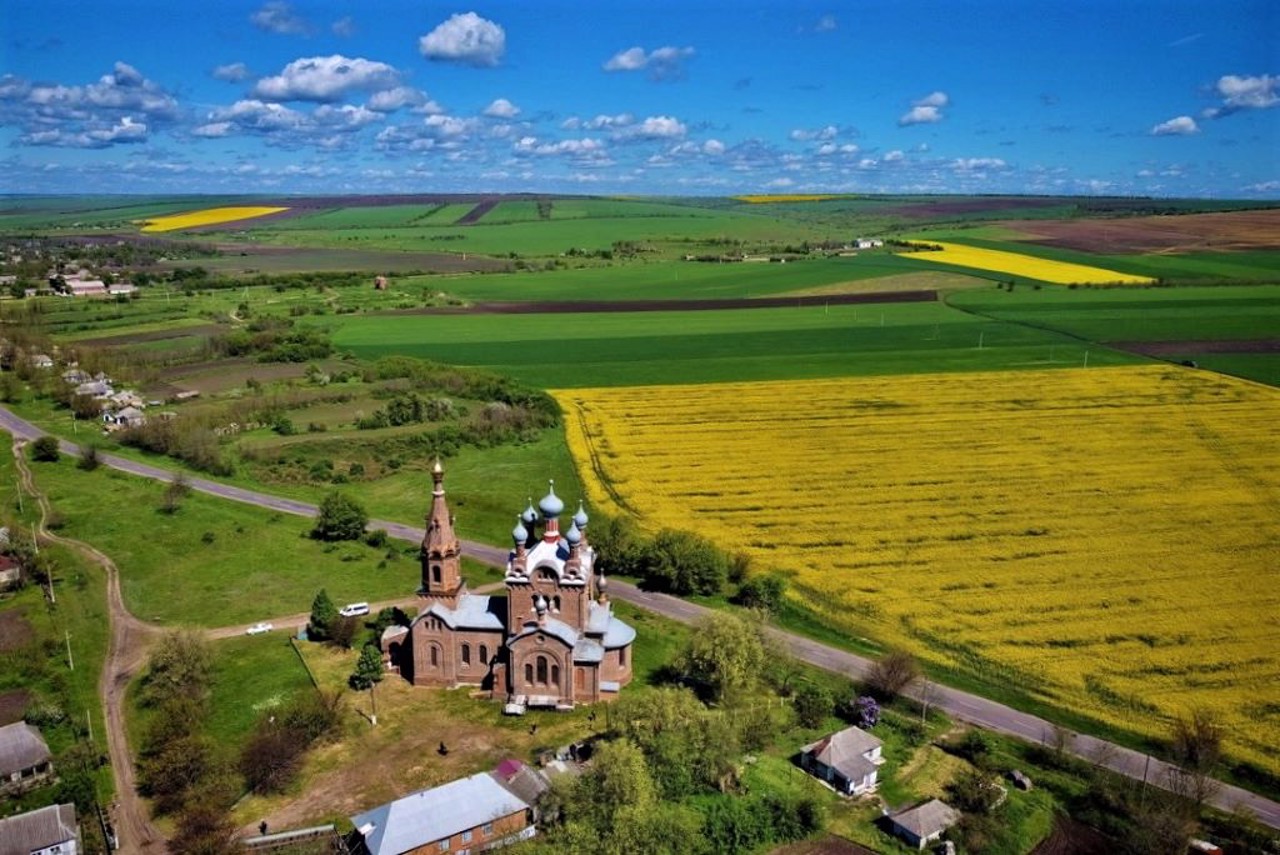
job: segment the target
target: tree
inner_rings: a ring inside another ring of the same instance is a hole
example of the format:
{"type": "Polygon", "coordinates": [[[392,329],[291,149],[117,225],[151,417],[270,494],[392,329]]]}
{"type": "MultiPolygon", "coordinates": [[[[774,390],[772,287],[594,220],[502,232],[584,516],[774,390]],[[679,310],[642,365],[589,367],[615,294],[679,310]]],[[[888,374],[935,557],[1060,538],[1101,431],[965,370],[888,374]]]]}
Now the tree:
{"type": "Polygon", "coordinates": [[[865,695],[857,697],[852,706],[853,719],[858,727],[866,729],[872,728],[878,723],[880,716],[880,707],[877,701],[871,696],[865,695]]]}
{"type": "Polygon", "coordinates": [[[866,684],[880,700],[887,701],[898,695],[920,675],[919,664],[911,654],[900,650],[895,650],[887,653],[873,663],[867,675],[866,684]]]}
{"type": "Polygon", "coordinates": [[[51,435],[44,435],[32,442],[32,459],[38,462],[57,462],[60,458],[59,439],[51,435]]]}
{"type": "Polygon", "coordinates": [[[339,616],[335,605],[325,589],[321,589],[313,600],[310,618],[307,627],[307,637],[312,640],[323,641],[330,638],[330,628],[339,616]]]}
{"type": "Polygon", "coordinates": [[[762,624],[759,619],[752,620],[729,612],[714,612],[697,625],[680,657],[678,666],[687,677],[702,688],[715,701],[732,700],[755,684],[766,663],[766,648],[762,624]]]}
{"type": "Polygon", "coordinates": [[[190,630],[168,632],[161,640],[150,660],[149,668],[142,682],[142,700],[147,706],[156,706],[175,698],[184,698],[199,702],[205,698],[210,688],[212,671],[212,659],[208,644],[202,635],[190,630]]]}
{"type": "Polygon", "coordinates": [[[361,505],[341,492],[333,491],[326,495],[321,503],[315,526],[310,533],[312,537],[319,540],[328,541],[359,540],[362,536],[369,519],[367,512],[361,505]]]}
{"type": "Polygon", "coordinates": [[[743,582],[735,598],[736,603],[748,608],[759,609],[773,614],[777,613],[782,605],[787,585],[787,579],[779,574],[772,573],[753,577],[743,582]]]}
{"type": "Polygon", "coordinates": [[[243,851],[243,846],[236,837],[236,827],[226,810],[203,801],[189,806],[179,817],[176,833],[168,842],[169,850],[176,855],[232,855],[243,851]]]}
{"type": "Polygon", "coordinates": [[[1198,707],[1188,716],[1181,716],[1173,722],[1171,749],[1177,769],[1171,771],[1169,777],[1170,790],[1198,805],[1202,805],[1218,790],[1218,783],[1213,777],[1221,758],[1222,729],[1213,713],[1198,707]]]}
{"type": "Polygon", "coordinates": [[[164,513],[172,515],[181,507],[181,502],[191,493],[191,488],[184,473],[176,472],[167,486],[164,493],[161,509],[164,513]]]}
{"type": "Polygon", "coordinates": [[[94,471],[100,466],[101,462],[97,446],[92,444],[84,444],[82,448],[81,456],[77,464],[78,468],[85,471],[94,471]]]}
{"type": "Polygon", "coordinates": [[[825,687],[812,683],[804,683],[796,693],[794,705],[798,720],[803,727],[814,728],[820,726],[831,712],[833,707],[833,699],[831,694],[825,687]]]}
{"type": "Polygon", "coordinates": [[[648,584],[655,588],[680,595],[695,593],[709,595],[718,594],[728,575],[728,558],[715,544],[705,537],[690,532],[664,529],[657,534],[646,552],[643,564],[643,574],[648,584]]]}
{"type": "Polygon", "coordinates": [[[356,690],[368,689],[370,693],[371,709],[371,724],[377,725],[376,700],[374,690],[376,684],[383,679],[383,660],[380,650],[372,644],[367,644],[363,648],[353,673],[349,678],[349,685],[356,690]]]}

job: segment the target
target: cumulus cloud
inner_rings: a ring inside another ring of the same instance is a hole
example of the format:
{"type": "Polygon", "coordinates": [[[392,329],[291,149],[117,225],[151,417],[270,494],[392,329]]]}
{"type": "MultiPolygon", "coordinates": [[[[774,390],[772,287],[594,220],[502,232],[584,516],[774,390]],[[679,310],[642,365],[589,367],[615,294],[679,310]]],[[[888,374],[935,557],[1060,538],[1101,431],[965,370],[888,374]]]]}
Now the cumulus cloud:
{"type": "Polygon", "coordinates": [[[839,129],[833,125],[829,125],[819,129],[793,129],[789,134],[789,139],[796,141],[820,140],[822,141],[835,139],[839,133],[839,129]]]}
{"type": "Polygon", "coordinates": [[[326,57],[302,58],[289,63],[280,74],[260,79],[251,93],[257,98],[273,101],[288,101],[295,100],[321,102],[336,102],[355,90],[374,92],[396,88],[399,84],[399,74],[395,69],[384,63],[358,58],[348,58],[339,54],[326,57]]]}
{"type": "Polygon", "coordinates": [[[24,135],[18,140],[25,145],[81,148],[105,148],[118,143],[138,143],[147,141],[148,131],[146,124],[138,122],[129,116],[125,116],[112,126],[76,132],[57,129],[35,131],[24,135]]]}
{"type": "Polygon", "coordinates": [[[648,140],[682,138],[687,134],[687,126],[674,117],[666,116],[656,116],[647,118],[640,122],[619,128],[614,134],[614,139],[625,140],[648,140]]]}
{"type": "Polygon", "coordinates": [[[1199,128],[1193,118],[1184,115],[1176,117],[1153,126],[1149,133],[1156,136],[1165,135],[1191,135],[1199,132],[1199,128]]]}
{"type": "Polygon", "coordinates": [[[510,119],[516,117],[521,111],[517,106],[507,99],[503,98],[498,98],[489,104],[483,112],[484,117],[510,119]]]}
{"type": "Polygon", "coordinates": [[[501,26],[472,12],[455,14],[428,34],[419,38],[419,51],[425,57],[431,60],[455,62],[480,67],[498,65],[505,51],[505,31],[501,26]]]}
{"type": "Polygon", "coordinates": [[[103,148],[119,143],[134,143],[146,140],[153,126],[175,120],[180,112],[177,100],[128,63],[117,62],[110,73],[87,85],[33,84],[19,76],[7,75],[0,80],[0,124],[20,126],[25,130],[16,142],[26,145],[92,148],[103,148]]]}
{"type": "Polygon", "coordinates": [[[578,117],[571,117],[563,122],[561,128],[568,130],[576,130],[580,129],[597,130],[626,127],[635,123],[635,117],[629,113],[622,113],[614,115],[600,114],[590,119],[582,119],[578,117]]]}
{"type": "Polygon", "coordinates": [[[280,35],[311,35],[314,31],[313,25],[304,18],[293,11],[291,5],[283,0],[269,0],[262,8],[251,14],[250,21],[261,30],[280,35]]]}
{"type": "Polygon", "coordinates": [[[980,157],[982,158],[959,158],[954,160],[951,165],[953,169],[959,172],[970,172],[975,171],[998,170],[1007,168],[1007,163],[1001,158],[980,157]]]}
{"type": "Polygon", "coordinates": [[[667,46],[657,48],[647,53],[644,48],[637,46],[617,53],[603,64],[602,69],[609,72],[618,72],[647,71],[651,80],[675,80],[683,78],[685,74],[685,62],[696,54],[694,48],[667,46]]]}
{"type": "Polygon", "coordinates": [[[203,122],[192,129],[191,134],[198,138],[215,139],[241,134],[262,136],[267,144],[284,148],[314,147],[324,149],[337,149],[351,145],[351,134],[384,119],[384,115],[365,106],[322,104],[310,112],[294,109],[280,103],[247,97],[227,107],[216,108],[206,115],[203,122]]]}
{"type": "Polygon", "coordinates": [[[357,30],[354,20],[351,16],[345,16],[333,22],[331,26],[331,31],[336,35],[343,38],[348,38],[352,37],[356,34],[357,30]]]}
{"type": "Polygon", "coordinates": [[[917,124],[935,123],[943,120],[942,108],[949,106],[949,97],[945,92],[935,91],[913,102],[912,109],[900,117],[898,121],[899,126],[907,126],[917,124]]]}
{"type": "Polygon", "coordinates": [[[1280,104],[1280,95],[1277,91],[1280,86],[1280,76],[1265,75],[1249,76],[1227,75],[1220,77],[1215,86],[1215,91],[1222,99],[1222,105],[1204,111],[1205,118],[1220,118],[1242,110],[1251,109],[1266,109],[1280,104]]]}
{"type": "Polygon", "coordinates": [[[904,152],[900,150],[891,150],[884,155],[883,160],[886,163],[895,163],[902,162],[905,158],[904,152]]]}
{"type": "Polygon", "coordinates": [[[250,72],[245,63],[239,62],[216,66],[210,74],[216,79],[231,82],[241,82],[251,76],[250,72]]]}
{"type": "Polygon", "coordinates": [[[398,86],[393,88],[381,90],[373,93],[368,100],[366,106],[370,109],[382,112],[392,112],[407,106],[416,106],[424,103],[427,99],[424,93],[411,87],[405,86],[398,86]]]}

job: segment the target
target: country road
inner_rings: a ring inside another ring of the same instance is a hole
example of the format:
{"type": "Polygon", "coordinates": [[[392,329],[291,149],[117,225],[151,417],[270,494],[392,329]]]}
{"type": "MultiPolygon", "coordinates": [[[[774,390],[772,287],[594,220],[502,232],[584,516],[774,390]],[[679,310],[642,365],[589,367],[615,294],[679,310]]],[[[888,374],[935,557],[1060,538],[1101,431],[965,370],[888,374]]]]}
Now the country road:
{"type": "MultiPolygon", "coordinates": [[[[959,720],[1032,742],[1049,742],[1055,738],[1055,726],[1041,718],[972,694],[929,682],[913,690],[917,700],[922,690],[929,693],[931,704],[959,720]]],[[[1095,737],[1069,733],[1065,749],[1076,756],[1126,776],[1168,789],[1172,767],[1156,758],[1095,737]]],[[[870,666],[870,660],[800,636],[774,629],[770,632],[800,660],[826,670],[858,679],[870,666]]],[[[668,595],[645,591],[619,580],[610,580],[610,596],[684,623],[694,623],[711,610],[668,595]]],[[[283,512],[305,516],[316,516],[317,506],[190,476],[186,482],[194,489],[213,495],[283,512]]],[[[1225,783],[1220,783],[1210,802],[1225,811],[1244,805],[1266,825],[1280,830],[1280,803],[1225,783]]],[[[99,452],[101,463],[129,473],[160,480],[172,480],[173,471],[99,452]]],[[[464,555],[491,566],[504,567],[508,557],[507,549],[465,540],[461,542],[464,555]]],[[[36,438],[44,432],[0,406],[0,427],[18,438],[36,438]]],[[[390,521],[370,520],[370,527],[385,529],[390,536],[413,542],[422,541],[424,529],[390,521]]],[[[79,454],[78,446],[62,440],[61,446],[67,454],[79,454]]],[[[296,615],[278,619],[283,625],[300,617],[296,615]]],[[[210,631],[233,634],[242,627],[210,631]]]]}

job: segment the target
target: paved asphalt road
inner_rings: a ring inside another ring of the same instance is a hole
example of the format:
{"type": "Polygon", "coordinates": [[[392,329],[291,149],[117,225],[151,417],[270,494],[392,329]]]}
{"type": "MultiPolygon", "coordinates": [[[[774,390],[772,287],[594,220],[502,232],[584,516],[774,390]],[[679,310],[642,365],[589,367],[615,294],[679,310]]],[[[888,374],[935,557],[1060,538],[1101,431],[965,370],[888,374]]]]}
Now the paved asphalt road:
{"type": "MultiPolygon", "coordinates": [[[[969,693],[930,683],[931,702],[954,718],[1033,742],[1047,742],[1053,738],[1054,726],[1043,719],[969,693]]],[[[1165,788],[1173,767],[1153,757],[1094,737],[1072,733],[1067,750],[1092,763],[1102,765],[1128,777],[1165,788]]],[[[823,669],[856,678],[864,675],[871,662],[865,658],[795,635],[775,630],[772,634],[802,660],[823,669]]],[[[610,595],[684,623],[694,623],[710,611],[704,607],[663,594],[643,591],[619,580],[610,580],[610,595]]],[[[303,516],[314,516],[318,511],[314,505],[192,477],[187,482],[194,489],[223,498],[303,516]]],[[[1264,824],[1280,830],[1280,804],[1234,786],[1222,783],[1211,800],[1217,807],[1230,811],[1238,805],[1247,806],[1264,824]]],[[[144,477],[169,481],[174,474],[169,470],[103,453],[99,458],[110,467],[144,477]]],[[[463,553],[475,560],[495,566],[505,566],[508,556],[507,549],[463,540],[463,553]]],[[[19,437],[36,438],[44,432],[0,406],[0,427],[19,437]]],[[[424,529],[388,521],[370,520],[370,527],[383,528],[393,537],[414,542],[422,541],[424,529]]],[[[69,454],[79,454],[78,446],[63,440],[62,449],[69,454]]]]}

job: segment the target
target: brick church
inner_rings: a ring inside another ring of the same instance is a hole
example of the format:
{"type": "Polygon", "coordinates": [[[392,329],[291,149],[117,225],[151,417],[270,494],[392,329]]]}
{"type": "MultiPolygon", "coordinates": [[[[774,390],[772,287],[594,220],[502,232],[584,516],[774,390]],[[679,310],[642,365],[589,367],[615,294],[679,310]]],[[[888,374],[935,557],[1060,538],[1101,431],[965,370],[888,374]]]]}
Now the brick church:
{"type": "Polygon", "coordinates": [[[569,709],[578,704],[612,700],[632,678],[631,648],[636,631],[612,614],[605,578],[594,571],[594,551],[587,538],[588,517],[580,505],[563,533],[560,526],[565,503],[551,489],[534,510],[532,503],[517,519],[505,574],[506,597],[469,593],[460,573],[461,551],[445,496],[443,470],[438,460],[433,469],[434,491],[421,552],[423,608],[409,627],[390,627],[382,636],[382,649],[390,667],[415,685],[451,687],[470,685],[489,690],[510,712],[519,713],[529,706],[569,709]]]}

